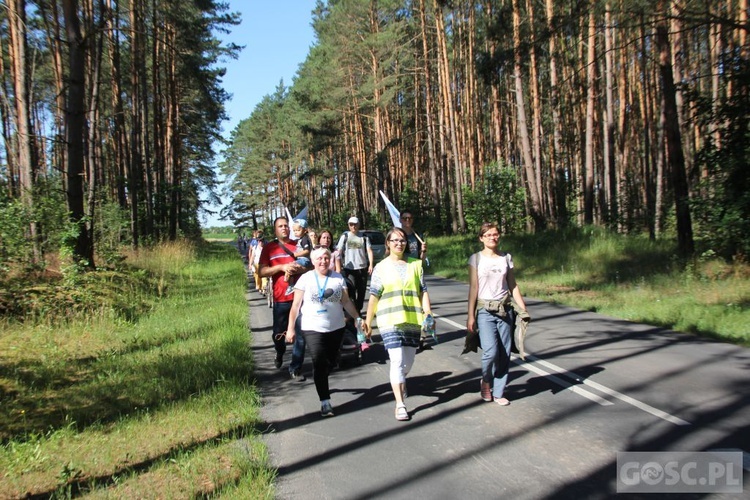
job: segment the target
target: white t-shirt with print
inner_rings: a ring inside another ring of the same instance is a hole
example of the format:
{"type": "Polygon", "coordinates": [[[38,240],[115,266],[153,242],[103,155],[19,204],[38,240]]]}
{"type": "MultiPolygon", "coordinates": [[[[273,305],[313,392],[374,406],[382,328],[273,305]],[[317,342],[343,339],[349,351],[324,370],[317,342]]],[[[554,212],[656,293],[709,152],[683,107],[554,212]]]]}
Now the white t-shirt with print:
{"type": "Polygon", "coordinates": [[[343,268],[354,270],[367,268],[369,265],[369,257],[366,250],[371,247],[369,239],[359,232],[352,234],[350,230],[341,236],[337,245],[336,249],[340,252],[343,268]]]}
{"type": "Polygon", "coordinates": [[[510,293],[507,281],[508,268],[513,269],[513,262],[510,254],[487,256],[483,255],[479,252],[471,255],[468,262],[469,266],[476,268],[477,270],[478,299],[487,300],[502,300],[510,293]]]}
{"type": "Polygon", "coordinates": [[[338,273],[329,271],[329,275],[327,279],[318,275],[316,271],[312,270],[302,275],[294,286],[295,290],[304,290],[304,296],[301,311],[301,330],[324,332],[330,332],[343,328],[345,324],[344,312],[341,303],[346,286],[343,276],[338,273]]]}

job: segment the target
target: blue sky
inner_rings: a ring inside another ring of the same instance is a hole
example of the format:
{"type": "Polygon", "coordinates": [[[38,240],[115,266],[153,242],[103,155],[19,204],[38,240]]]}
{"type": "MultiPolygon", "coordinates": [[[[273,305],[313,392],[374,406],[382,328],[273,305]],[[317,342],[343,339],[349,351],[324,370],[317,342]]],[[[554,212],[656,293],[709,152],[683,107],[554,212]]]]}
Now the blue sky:
{"type": "MultiPolygon", "coordinates": [[[[273,93],[282,79],[286,86],[290,86],[298,68],[305,59],[314,40],[311,12],[315,5],[315,0],[229,0],[230,11],[241,13],[242,23],[234,27],[231,33],[220,37],[226,43],[233,43],[244,46],[238,59],[221,62],[227,69],[222,86],[233,97],[225,104],[229,120],[223,123],[223,134],[227,139],[240,121],[250,116],[255,107],[265,96],[273,93]]],[[[205,227],[230,225],[228,221],[220,221],[213,216],[203,223],[205,227]]]]}

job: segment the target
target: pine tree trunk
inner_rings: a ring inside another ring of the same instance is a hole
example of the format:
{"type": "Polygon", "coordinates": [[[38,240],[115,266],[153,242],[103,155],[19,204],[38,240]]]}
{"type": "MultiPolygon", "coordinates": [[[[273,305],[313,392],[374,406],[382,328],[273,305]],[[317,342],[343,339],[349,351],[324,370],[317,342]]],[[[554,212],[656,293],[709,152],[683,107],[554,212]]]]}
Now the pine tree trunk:
{"type": "Polygon", "coordinates": [[[614,52],[614,29],[610,4],[607,2],[605,13],[604,39],[605,43],[605,103],[606,121],[604,129],[604,136],[603,147],[605,194],[607,198],[605,220],[610,227],[614,228],[618,219],[618,209],[617,178],[615,158],[615,127],[614,104],[614,52]]]}
{"type": "Polygon", "coordinates": [[[451,211],[454,215],[454,232],[465,233],[466,225],[464,214],[462,192],[462,170],[460,153],[458,147],[458,135],[455,110],[450,89],[450,70],[444,22],[442,12],[436,0],[432,0],[435,12],[438,55],[438,63],[439,79],[442,97],[442,102],[444,106],[445,122],[450,143],[450,158],[452,162],[452,168],[450,188],[454,200],[451,211]]]}
{"type": "Polygon", "coordinates": [[[424,77],[424,92],[425,96],[424,107],[426,130],[428,168],[433,211],[433,215],[438,221],[442,220],[440,192],[438,186],[438,180],[439,164],[436,152],[436,145],[437,137],[434,112],[433,94],[432,81],[433,77],[431,69],[429,43],[427,28],[427,18],[425,0],[419,0],[420,32],[422,44],[422,55],[423,61],[422,66],[424,77]]]}
{"type": "Polygon", "coordinates": [[[513,77],[515,85],[515,96],[517,116],[517,122],[516,126],[518,133],[519,146],[528,189],[530,215],[534,225],[534,231],[544,230],[546,224],[542,212],[540,191],[538,186],[528,129],[521,72],[520,10],[517,0],[513,0],[513,28],[514,50],[514,64],[513,77]]]}
{"type": "MultiPolygon", "coordinates": [[[[25,0],[8,0],[9,51],[15,104],[16,156],[15,163],[18,171],[20,200],[29,213],[33,213],[34,205],[34,190],[36,171],[32,156],[32,133],[31,119],[30,84],[27,66],[26,4],[25,0]]],[[[41,258],[38,242],[36,218],[32,216],[28,229],[28,235],[33,247],[33,260],[37,263],[41,258]]]]}
{"type": "Polygon", "coordinates": [[[561,103],[557,69],[557,41],[554,24],[554,0],[546,0],[546,19],[549,36],[549,61],[550,83],[550,105],[552,117],[552,140],[550,144],[550,170],[553,174],[550,178],[550,193],[553,197],[552,212],[558,227],[565,227],[568,223],[565,172],[561,159],[562,151],[562,123],[560,109],[561,103]]]}
{"type": "MultiPolygon", "coordinates": [[[[659,62],[662,91],[664,95],[665,129],[668,159],[674,192],[678,245],[680,252],[684,255],[693,254],[694,246],[691,218],[689,206],[689,196],[687,178],[683,154],[676,99],[676,90],[673,77],[671,49],[669,39],[667,22],[662,20],[657,23],[656,30],[656,40],[659,56],[659,62]]],[[[666,0],[660,0],[658,12],[667,18],[668,10],[666,6],[666,0]]]]}
{"type": "MultiPolygon", "coordinates": [[[[7,94],[4,92],[0,94],[0,122],[2,129],[2,135],[5,152],[5,157],[7,173],[8,193],[12,198],[18,198],[20,194],[19,192],[18,179],[17,159],[16,149],[13,143],[12,132],[10,129],[10,124],[12,117],[11,104],[7,94]]],[[[5,71],[5,64],[0,63],[0,84],[2,88],[6,88],[8,77],[5,71]]],[[[5,49],[3,45],[4,38],[0,37],[0,53],[5,53],[5,49]]]]}
{"type": "Polygon", "coordinates": [[[535,184],[537,189],[537,197],[539,201],[539,209],[545,221],[549,218],[549,210],[545,206],[543,190],[544,185],[543,180],[542,159],[541,142],[543,132],[542,127],[542,105],[540,101],[540,87],[536,49],[537,43],[535,31],[535,19],[533,3],[531,0],[526,0],[526,8],[530,26],[529,55],[529,79],[530,103],[532,114],[532,125],[531,129],[532,141],[532,154],[534,165],[535,184]]]}
{"type": "Polygon", "coordinates": [[[68,93],[66,113],[68,158],[67,178],[68,182],[67,198],[71,221],[79,228],[73,252],[74,259],[82,265],[92,268],[94,267],[93,243],[85,223],[84,196],[84,184],[83,180],[85,172],[84,162],[85,106],[85,67],[86,47],[80,29],[77,0],[63,0],[63,11],[68,39],[69,55],[69,70],[68,93]]]}
{"type": "Polygon", "coordinates": [[[590,12],[589,17],[587,42],[588,48],[587,52],[586,87],[585,136],[585,149],[584,184],[583,188],[584,198],[584,224],[594,224],[594,186],[595,182],[594,139],[594,132],[596,89],[596,53],[595,49],[596,43],[596,23],[593,1],[589,5],[590,12]]]}

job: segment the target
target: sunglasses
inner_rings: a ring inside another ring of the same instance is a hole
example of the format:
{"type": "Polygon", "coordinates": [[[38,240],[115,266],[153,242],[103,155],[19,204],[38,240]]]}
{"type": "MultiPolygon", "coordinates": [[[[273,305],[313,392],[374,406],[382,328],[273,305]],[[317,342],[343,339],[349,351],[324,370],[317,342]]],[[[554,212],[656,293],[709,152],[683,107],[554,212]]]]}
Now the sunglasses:
{"type": "Polygon", "coordinates": [[[400,239],[391,239],[389,240],[391,243],[400,244],[406,244],[407,242],[406,240],[400,239]]]}
{"type": "Polygon", "coordinates": [[[413,217],[409,216],[404,216],[406,217],[401,217],[401,220],[413,220],[413,217]]]}

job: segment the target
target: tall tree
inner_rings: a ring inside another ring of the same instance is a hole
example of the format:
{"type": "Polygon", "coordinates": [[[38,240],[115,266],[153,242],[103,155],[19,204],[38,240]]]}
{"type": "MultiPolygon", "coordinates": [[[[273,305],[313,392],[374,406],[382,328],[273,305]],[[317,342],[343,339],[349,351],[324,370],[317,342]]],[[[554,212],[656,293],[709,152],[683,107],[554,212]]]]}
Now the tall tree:
{"type": "Polygon", "coordinates": [[[676,99],[676,89],[672,69],[672,57],[668,31],[668,5],[667,0],[659,0],[657,12],[662,17],[656,21],[656,41],[659,53],[659,61],[661,88],[663,95],[666,141],[669,166],[672,178],[674,192],[678,247],[684,255],[693,254],[694,246],[691,217],[689,203],[689,193],[683,153],[676,99]]]}
{"type": "Polygon", "coordinates": [[[67,175],[68,183],[67,198],[71,221],[78,230],[73,251],[73,257],[80,264],[87,267],[94,267],[94,253],[90,230],[86,223],[84,179],[85,172],[84,161],[85,111],[85,71],[86,43],[81,31],[77,0],[63,0],[63,11],[66,27],[68,50],[68,93],[66,111],[67,137],[67,175]]]}

